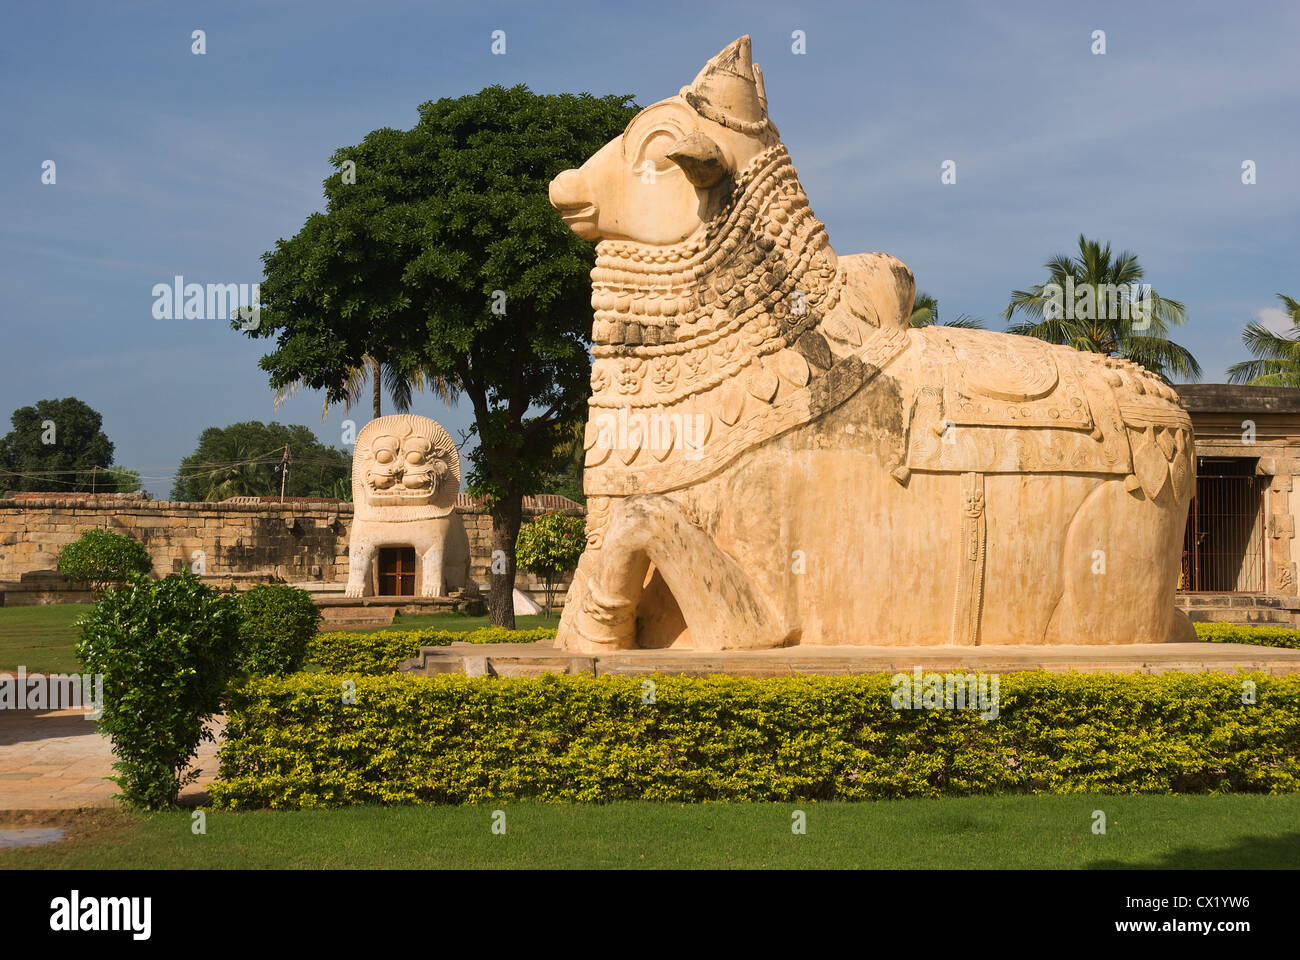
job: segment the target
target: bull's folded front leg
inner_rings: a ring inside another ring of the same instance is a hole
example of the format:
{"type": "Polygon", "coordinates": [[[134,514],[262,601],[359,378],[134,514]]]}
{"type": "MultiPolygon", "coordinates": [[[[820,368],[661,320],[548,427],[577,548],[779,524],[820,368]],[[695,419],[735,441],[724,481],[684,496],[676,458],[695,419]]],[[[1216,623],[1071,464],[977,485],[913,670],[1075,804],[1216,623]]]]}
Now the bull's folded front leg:
{"type": "Polygon", "coordinates": [[[627,498],[614,509],[599,552],[575,576],[572,607],[567,603],[557,644],[566,648],[613,649],[637,647],[637,618],[649,567],[652,562],[679,606],[696,650],[713,650],[780,646],[786,634],[741,568],[703,532],[687,521],[678,506],[663,496],[647,495],[627,498]]]}

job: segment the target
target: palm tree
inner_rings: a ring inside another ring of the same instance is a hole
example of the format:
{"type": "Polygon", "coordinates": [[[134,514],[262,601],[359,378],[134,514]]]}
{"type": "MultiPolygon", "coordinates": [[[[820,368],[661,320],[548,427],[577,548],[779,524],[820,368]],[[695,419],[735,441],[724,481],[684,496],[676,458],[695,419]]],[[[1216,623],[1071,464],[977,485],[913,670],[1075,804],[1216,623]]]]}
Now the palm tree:
{"type": "MultiPolygon", "coordinates": [[[[329,408],[333,403],[341,402],[346,413],[364,397],[367,384],[371,386],[372,415],[376,419],[382,415],[382,394],[387,391],[397,413],[409,412],[414,391],[423,392],[426,386],[448,405],[454,405],[458,397],[458,387],[446,379],[430,372],[423,364],[416,363],[408,367],[400,368],[392,364],[382,364],[368,355],[363,356],[361,364],[347,369],[343,383],[336,389],[327,390],[322,409],[322,424],[327,419],[329,408]]],[[[275,409],[305,385],[300,379],[276,391],[274,402],[275,409]]]]}
{"type": "Polygon", "coordinates": [[[909,322],[910,327],[920,327],[935,325],[971,329],[983,329],[983,320],[964,314],[959,314],[955,319],[940,325],[938,303],[937,299],[927,293],[919,291],[915,294],[913,310],[909,322]]]}
{"type": "Polygon", "coordinates": [[[1282,302],[1291,322],[1291,329],[1282,334],[1275,333],[1256,320],[1247,324],[1242,337],[1244,345],[1256,359],[1234,364],[1228,368],[1228,379],[1230,383],[1271,386],[1300,387],[1300,302],[1279,292],[1278,297],[1282,302]]]}
{"type": "Polygon", "coordinates": [[[1167,338],[1169,329],[1186,321],[1184,304],[1161,296],[1142,282],[1145,273],[1134,253],[1125,250],[1112,257],[1110,245],[1087,239],[1082,233],[1078,238],[1079,254],[1075,259],[1061,254],[1045,263],[1049,280],[1026,291],[1014,290],[1003,316],[1009,321],[1017,309],[1028,319],[1008,326],[1008,333],[1035,337],[1051,343],[1069,345],[1078,350],[1117,356],[1136,362],[1166,381],[1174,374],[1194,381],[1201,376],[1201,367],[1190,351],[1167,338]]]}
{"type": "Polygon", "coordinates": [[[240,444],[233,452],[234,459],[222,465],[216,465],[207,472],[208,487],[204,495],[204,501],[219,501],[234,497],[247,496],[258,496],[266,493],[273,484],[269,477],[280,462],[281,454],[278,450],[256,454],[245,444],[240,444]]]}

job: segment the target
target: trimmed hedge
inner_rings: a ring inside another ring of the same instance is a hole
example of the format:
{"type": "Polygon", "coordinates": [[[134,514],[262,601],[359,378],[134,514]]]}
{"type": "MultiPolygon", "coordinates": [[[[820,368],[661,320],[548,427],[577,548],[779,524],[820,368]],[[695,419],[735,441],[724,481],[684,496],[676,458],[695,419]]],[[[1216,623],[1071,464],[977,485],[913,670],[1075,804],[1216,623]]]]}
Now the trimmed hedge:
{"type": "Polygon", "coordinates": [[[432,629],[405,631],[379,631],[368,633],[337,631],[319,633],[308,643],[307,660],[330,672],[378,675],[395,672],[402,661],[415,657],[420,646],[446,646],[454,642],[483,643],[532,643],[555,638],[555,628],[539,628],[531,630],[510,630],[499,627],[486,627],[464,632],[432,629]]]}
{"type": "Polygon", "coordinates": [[[1215,622],[1199,622],[1194,625],[1199,640],[1209,642],[1234,643],[1300,649],[1300,631],[1280,627],[1241,625],[1215,622]]]}
{"type": "Polygon", "coordinates": [[[646,697],[646,678],[561,676],[513,679],[308,674],[249,680],[233,694],[219,779],[209,790],[221,808],[284,808],[527,800],[597,802],[640,799],[677,802],[845,800],[995,793],[1148,793],[1289,792],[1300,790],[1300,676],[1209,674],[1116,675],[1033,672],[1001,675],[998,718],[984,722],[973,710],[894,710],[889,675],[777,678],[655,676],[654,698],[646,697]],[[1256,704],[1243,704],[1243,682],[1254,683],[1256,704]],[[355,684],[351,706],[343,701],[349,683],[355,684]]]}

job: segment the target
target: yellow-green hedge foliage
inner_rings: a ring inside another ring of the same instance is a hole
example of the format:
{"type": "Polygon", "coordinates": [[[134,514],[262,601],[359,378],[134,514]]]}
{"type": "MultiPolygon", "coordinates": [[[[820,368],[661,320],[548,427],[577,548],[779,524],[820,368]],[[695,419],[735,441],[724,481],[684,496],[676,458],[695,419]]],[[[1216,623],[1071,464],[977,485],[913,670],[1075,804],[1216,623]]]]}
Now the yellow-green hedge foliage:
{"type": "Polygon", "coordinates": [[[1199,640],[1210,642],[1237,643],[1300,649],[1300,631],[1279,627],[1242,625],[1213,622],[1199,622],[1194,625],[1199,640]]]}
{"type": "Polygon", "coordinates": [[[402,661],[415,657],[421,646],[445,646],[454,642],[483,643],[532,643],[555,638],[556,631],[552,628],[540,628],[529,630],[509,630],[498,627],[488,627],[464,632],[431,629],[402,631],[396,630],[367,633],[340,631],[318,633],[309,644],[307,659],[326,671],[338,673],[356,673],[374,675],[395,672],[402,661]]]}
{"type": "Polygon", "coordinates": [[[209,789],[220,808],[284,808],[525,800],[596,802],[621,800],[726,801],[854,800],[1009,792],[1050,793],[1292,792],[1300,789],[1300,676],[1206,674],[1120,675],[1033,672],[1002,675],[997,719],[959,710],[895,710],[888,675],[762,679],[720,676],[707,678],[550,676],[518,679],[300,674],[286,678],[254,678],[236,691],[229,713],[219,781],[209,789]],[[1243,703],[1243,683],[1254,683],[1255,704],[1243,703]],[[355,704],[344,703],[348,682],[355,684],[355,704]]]}

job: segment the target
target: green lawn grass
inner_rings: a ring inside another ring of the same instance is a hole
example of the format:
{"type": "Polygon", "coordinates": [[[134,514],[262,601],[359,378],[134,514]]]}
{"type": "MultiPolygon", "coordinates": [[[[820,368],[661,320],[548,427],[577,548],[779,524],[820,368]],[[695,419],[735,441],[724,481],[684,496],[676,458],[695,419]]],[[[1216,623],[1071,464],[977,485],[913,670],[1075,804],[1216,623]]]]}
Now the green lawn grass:
{"type": "MultiPolygon", "coordinates": [[[[13,670],[25,665],[29,672],[52,673],[80,671],[80,667],[73,653],[73,647],[80,634],[73,623],[92,608],[90,603],[13,607],[0,607],[0,670],[13,670]]],[[[454,631],[469,631],[490,625],[487,616],[472,616],[450,612],[402,617],[399,613],[392,626],[360,628],[348,627],[336,628],[350,632],[372,632],[376,630],[433,628],[454,631]]],[[[517,628],[526,629],[558,626],[558,614],[548,619],[539,614],[516,617],[517,628]]]]}
{"type": "MultiPolygon", "coordinates": [[[[488,616],[450,613],[408,615],[396,614],[392,625],[369,627],[353,627],[347,626],[325,629],[337,629],[348,632],[365,633],[381,630],[416,630],[430,628],[442,630],[466,632],[491,625],[488,616]]],[[[517,629],[532,629],[540,627],[557,628],[560,616],[556,611],[549,619],[542,615],[517,615],[515,619],[517,629]]]]}
{"type": "Polygon", "coordinates": [[[108,812],[62,821],[73,830],[68,840],[49,846],[0,852],[0,868],[855,868],[1295,868],[1300,865],[1300,796],[1074,796],[985,797],[844,804],[699,804],[618,803],[604,806],[505,804],[505,835],[492,833],[494,806],[355,808],[327,811],[206,813],[206,835],[193,834],[191,812],[143,815],[108,812]],[[792,833],[792,811],[806,813],[807,834],[792,833]],[[1093,834],[1094,810],[1106,813],[1106,835],[1093,834]]]}
{"type": "Polygon", "coordinates": [[[73,647],[80,634],[73,624],[77,619],[91,610],[93,605],[86,603],[12,607],[0,607],[0,669],[12,670],[24,665],[29,672],[52,673],[78,672],[80,667],[73,653],[73,647]]]}

